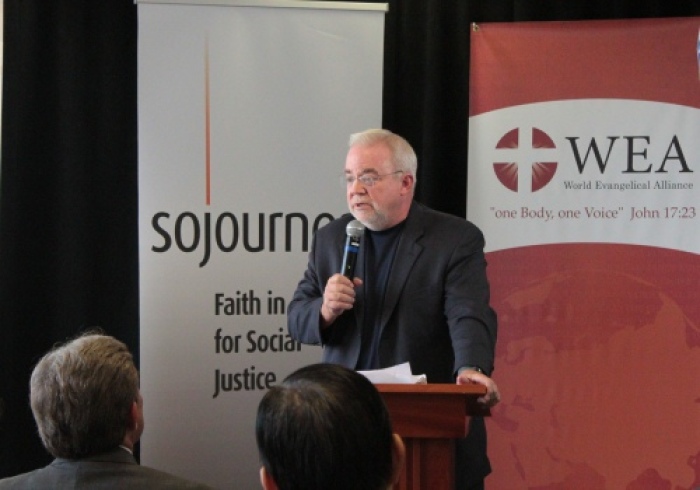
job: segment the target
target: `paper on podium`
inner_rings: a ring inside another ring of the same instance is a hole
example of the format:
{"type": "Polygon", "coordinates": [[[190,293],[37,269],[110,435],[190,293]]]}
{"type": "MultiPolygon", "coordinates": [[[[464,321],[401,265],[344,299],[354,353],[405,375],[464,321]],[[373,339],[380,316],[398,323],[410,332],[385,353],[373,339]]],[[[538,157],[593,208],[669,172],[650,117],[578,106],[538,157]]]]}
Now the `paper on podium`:
{"type": "Polygon", "coordinates": [[[374,384],[426,384],[427,382],[426,374],[418,375],[413,375],[411,371],[410,364],[408,362],[391,367],[377,370],[357,371],[366,377],[374,384]]]}

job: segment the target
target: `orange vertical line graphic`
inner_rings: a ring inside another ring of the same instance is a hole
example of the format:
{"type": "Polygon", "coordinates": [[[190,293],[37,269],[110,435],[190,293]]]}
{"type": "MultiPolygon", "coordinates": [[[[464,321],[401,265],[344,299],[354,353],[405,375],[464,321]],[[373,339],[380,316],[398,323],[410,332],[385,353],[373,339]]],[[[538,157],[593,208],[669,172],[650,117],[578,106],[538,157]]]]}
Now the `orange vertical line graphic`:
{"type": "Polygon", "coordinates": [[[205,72],[204,76],[205,80],[205,150],[206,196],[205,198],[207,207],[211,202],[211,152],[210,129],[211,124],[210,119],[210,91],[209,68],[209,51],[208,38],[205,47],[205,72]]]}

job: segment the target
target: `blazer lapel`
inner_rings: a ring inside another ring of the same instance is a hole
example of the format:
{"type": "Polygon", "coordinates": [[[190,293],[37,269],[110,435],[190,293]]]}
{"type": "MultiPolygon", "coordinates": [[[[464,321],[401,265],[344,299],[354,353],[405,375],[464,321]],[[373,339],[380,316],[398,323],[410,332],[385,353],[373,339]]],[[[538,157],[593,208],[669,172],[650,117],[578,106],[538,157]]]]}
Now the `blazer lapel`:
{"type": "Polygon", "coordinates": [[[392,313],[396,307],[402,291],[405,286],[407,278],[415,262],[423,250],[423,246],[418,243],[419,238],[424,234],[424,226],[421,218],[422,214],[415,202],[412,206],[406,221],[404,229],[397,248],[395,257],[387,283],[387,289],[385,294],[383,311],[381,318],[381,329],[385,327],[392,313]]]}

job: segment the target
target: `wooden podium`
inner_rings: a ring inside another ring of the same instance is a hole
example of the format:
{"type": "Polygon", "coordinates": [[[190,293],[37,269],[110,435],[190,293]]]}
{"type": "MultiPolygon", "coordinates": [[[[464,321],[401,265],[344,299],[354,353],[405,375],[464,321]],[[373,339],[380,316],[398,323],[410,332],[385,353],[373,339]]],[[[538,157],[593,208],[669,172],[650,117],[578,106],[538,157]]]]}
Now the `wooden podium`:
{"type": "Polygon", "coordinates": [[[467,436],[469,415],[489,415],[488,411],[477,404],[477,398],[486,393],[486,387],[476,384],[465,385],[449,384],[375,384],[388,408],[391,418],[394,432],[400,434],[406,446],[406,465],[398,483],[394,488],[398,490],[454,490],[455,478],[454,439],[467,436]]]}

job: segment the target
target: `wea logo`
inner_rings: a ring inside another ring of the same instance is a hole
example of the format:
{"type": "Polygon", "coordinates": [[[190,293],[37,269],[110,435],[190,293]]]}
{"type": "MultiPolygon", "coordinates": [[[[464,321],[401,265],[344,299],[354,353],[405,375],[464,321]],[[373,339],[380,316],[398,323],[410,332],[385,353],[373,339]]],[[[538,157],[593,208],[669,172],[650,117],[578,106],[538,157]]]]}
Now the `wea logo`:
{"type": "MultiPolygon", "coordinates": [[[[645,135],[564,136],[560,149],[549,135],[540,129],[534,127],[530,130],[515,128],[505,133],[496,143],[493,169],[496,177],[503,186],[516,193],[534,193],[549,185],[560,165],[573,168],[579,176],[592,175],[608,179],[637,177],[654,175],[668,179],[670,175],[692,174],[680,137],[674,133],[667,139],[645,135]]],[[[591,188],[592,184],[587,182],[583,188],[591,188]]],[[[670,188],[668,181],[660,188],[670,188]]],[[[645,188],[650,188],[653,183],[646,182],[645,188]]],[[[600,183],[599,188],[606,186],[600,183]]]]}
{"type": "Polygon", "coordinates": [[[498,155],[503,157],[493,164],[494,172],[499,181],[508,189],[514,192],[536,192],[549,184],[556,172],[558,164],[554,159],[556,146],[551,137],[543,131],[537,128],[533,128],[529,131],[525,131],[518,128],[509,131],[501,137],[496,146],[498,155]]]}

